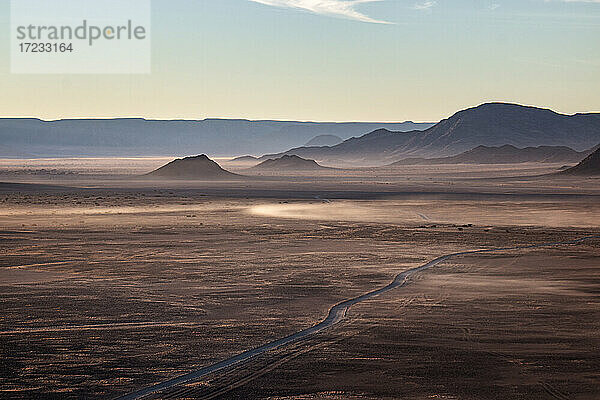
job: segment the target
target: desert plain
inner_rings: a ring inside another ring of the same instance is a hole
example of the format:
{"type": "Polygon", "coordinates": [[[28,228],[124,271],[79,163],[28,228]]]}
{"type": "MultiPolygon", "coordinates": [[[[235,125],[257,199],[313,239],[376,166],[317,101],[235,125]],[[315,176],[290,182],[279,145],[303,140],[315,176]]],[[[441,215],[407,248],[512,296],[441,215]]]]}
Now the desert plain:
{"type": "Polygon", "coordinates": [[[549,164],[420,166],[393,168],[334,169],[311,174],[263,173],[238,182],[145,180],[136,177],[165,163],[162,159],[70,160],[0,161],[0,370],[0,397],[7,399],[117,398],[216,363],[320,323],[333,305],[388,285],[397,274],[448,254],[485,249],[493,251],[455,256],[431,268],[410,275],[405,285],[354,305],[339,323],[297,342],[260,354],[247,362],[150,394],[143,398],[210,399],[599,399],[600,393],[600,178],[548,176],[562,166],[549,164]]]}

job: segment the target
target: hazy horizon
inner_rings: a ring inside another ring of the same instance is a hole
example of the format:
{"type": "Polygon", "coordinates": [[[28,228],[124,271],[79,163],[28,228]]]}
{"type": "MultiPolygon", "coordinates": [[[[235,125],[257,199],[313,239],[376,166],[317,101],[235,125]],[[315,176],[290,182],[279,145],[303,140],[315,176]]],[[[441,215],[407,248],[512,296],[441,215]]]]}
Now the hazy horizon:
{"type": "Polygon", "coordinates": [[[449,114],[435,120],[415,120],[411,119],[399,120],[328,120],[306,119],[283,119],[257,118],[253,119],[233,116],[227,117],[218,117],[208,116],[196,118],[157,118],[151,117],[130,115],[114,116],[69,116],[54,118],[44,118],[36,116],[9,116],[0,115],[0,119],[30,119],[39,120],[45,122],[51,122],[65,120],[135,120],[158,121],[197,121],[220,120],[258,122],[286,122],[309,123],[329,123],[340,124],[363,123],[382,123],[386,124],[395,123],[405,123],[428,124],[426,123],[436,124],[441,121],[448,118],[461,111],[478,107],[487,104],[510,104],[548,110],[564,115],[571,116],[579,114],[595,114],[600,113],[600,108],[596,111],[585,111],[563,112],[546,106],[540,105],[525,104],[508,101],[498,101],[490,100],[453,111],[449,114]]]}

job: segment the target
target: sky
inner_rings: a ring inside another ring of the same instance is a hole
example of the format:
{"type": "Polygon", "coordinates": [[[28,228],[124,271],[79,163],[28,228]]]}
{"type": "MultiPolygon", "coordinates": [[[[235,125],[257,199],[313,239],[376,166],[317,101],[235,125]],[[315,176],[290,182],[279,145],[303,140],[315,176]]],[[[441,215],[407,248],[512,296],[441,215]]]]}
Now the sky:
{"type": "MultiPolygon", "coordinates": [[[[490,101],[505,101],[550,108],[563,113],[600,112],[600,0],[357,0],[152,0],[152,73],[136,75],[25,75],[10,73],[9,29],[0,29],[0,117],[35,117],[45,119],[98,117],[141,117],[159,119],[233,118],[332,121],[438,121],[462,109],[490,101]]],[[[9,0],[0,0],[0,26],[9,26],[9,0]]]]}

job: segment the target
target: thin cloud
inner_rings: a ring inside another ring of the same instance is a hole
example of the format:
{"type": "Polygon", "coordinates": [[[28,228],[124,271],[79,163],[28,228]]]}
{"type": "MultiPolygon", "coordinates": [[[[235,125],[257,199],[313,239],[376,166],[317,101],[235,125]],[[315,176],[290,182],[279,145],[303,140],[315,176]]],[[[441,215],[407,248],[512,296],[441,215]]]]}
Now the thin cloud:
{"type": "Polygon", "coordinates": [[[363,3],[377,2],[382,0],[250,0],[250,1],[270,6],[297,9],[307,11],[315,14],[338,17],[370,23],[387,24],[391,24],[389,22],[372,18],[356,10],[356,5],[363,3]]]}
{"type": "Polygon", "coordinates": [[[430,10],[438,3],[435,1],[422,1],[414,4],[413,9],[418,10],[430,10]]]}

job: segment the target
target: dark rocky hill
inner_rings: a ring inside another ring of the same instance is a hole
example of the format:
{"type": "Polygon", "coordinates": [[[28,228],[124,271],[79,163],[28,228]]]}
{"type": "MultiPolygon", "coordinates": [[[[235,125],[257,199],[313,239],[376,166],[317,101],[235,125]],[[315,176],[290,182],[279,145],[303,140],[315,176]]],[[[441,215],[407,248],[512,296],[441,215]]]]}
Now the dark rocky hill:
{"type": "Polygon", "coordinates": [[[600,175],[600,148],[585,158],[585,159],[575,166],[567,169],[561,172],[560,174],[573,175],[582,175],[593,176],[600,175]]]}
{"type": "Polygon", "coordinates": [[[243,177],[225,170],[205,155],[199,155],[199,156],[177,159],[145,175],[152,178],[171,179],[206,180],[233,180],[242,179],[243,177]]]}
{"type": "Polygon", "coordinates": [[[285,155],[279,158],[266,160],[250,169],[254,171],[268,170],[275,171],[298,171],[325,170],[330,168],[321,166],[313,160],[306,159],[293,155],[285,155]]]}

